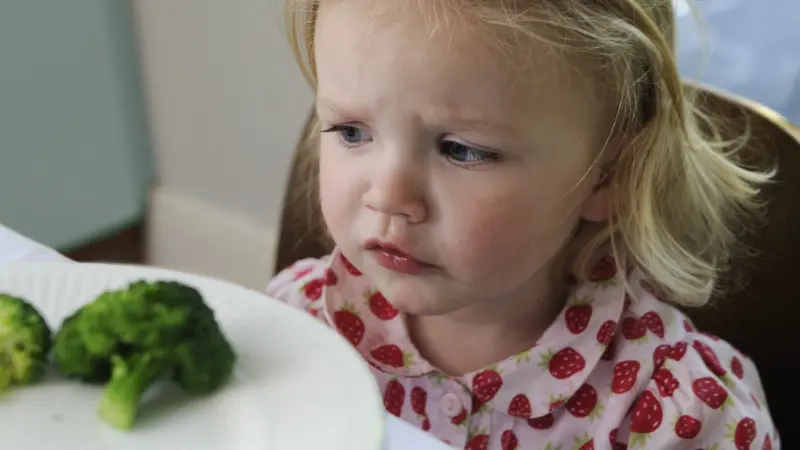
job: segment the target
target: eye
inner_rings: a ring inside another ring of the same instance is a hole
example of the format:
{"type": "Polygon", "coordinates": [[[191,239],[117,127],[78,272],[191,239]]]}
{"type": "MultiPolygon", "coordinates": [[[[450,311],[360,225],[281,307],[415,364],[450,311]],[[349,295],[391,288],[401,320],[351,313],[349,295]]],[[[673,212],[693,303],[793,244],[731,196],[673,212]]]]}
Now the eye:
{"type": "Polygon", "coordinates": [[[498,160],[498,154],[478,149],[453,141],[443,141],[440,145],[440,150],[443,155],[449,159],[458,163],[471,164],[477,164],[494,161],[498,160]]]}
{"type": "Polygon", "coordinates": [[[324,133],[337,133],[342,143],[346,146],[350,147],[359,145],[365,142],[371,141],[372,137],[365,131],[353,125],[335,125],[322,131],[324,133]]]}

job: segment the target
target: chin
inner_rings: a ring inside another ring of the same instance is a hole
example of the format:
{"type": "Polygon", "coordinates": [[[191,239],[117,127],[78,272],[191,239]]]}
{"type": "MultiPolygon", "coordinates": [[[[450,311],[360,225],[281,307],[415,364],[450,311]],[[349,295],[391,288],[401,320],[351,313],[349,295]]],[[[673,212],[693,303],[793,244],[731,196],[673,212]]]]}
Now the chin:
{"type": "Polygon", "coordinates": [[[404,314],[413,315],[441,315],[450,313],[464,307],[458,300],[460,298],[447,281],[438,276],[419,276],[399,275],[380,267],[367,267],[364,273],[372,280],[376,287],[386,298],[389,302],[404,314]]]}
{"type": "Polygon", "coordinates": [[[390,289],[389,292],[382,291],[389,301],[399,310],[403,313],[408,315],[427,316],[445,315],[460,309],[464,305],[454,305],[449,302],[442,301],[442,296],[436,295],[427,295],[418,292],[412,293],[407,290],[404,292],[392,292],[390,289]]]}

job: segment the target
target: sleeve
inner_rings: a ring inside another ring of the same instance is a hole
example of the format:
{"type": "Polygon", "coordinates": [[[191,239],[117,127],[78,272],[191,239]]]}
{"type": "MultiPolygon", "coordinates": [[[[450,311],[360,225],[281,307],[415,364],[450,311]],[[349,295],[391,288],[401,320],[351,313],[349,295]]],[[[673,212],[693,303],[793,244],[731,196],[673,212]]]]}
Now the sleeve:
{"type": "Polygon", "coordinates": [[[310,258],[298,261],[280,272],[271,279],[267,286],[265,293],[269,296],[296,308],[303,309],[313,313],[318,309],[322,291],[328,279],[328,257],[318,259],[310,258]]]}
{"type": "Polygon", "coordinates": [[[651,380],[632,407],[623,427],[627,432],[628,449],[694,449],[701,448],[711,450],[744,449],[780,449],[780,442],[766,402],[756,367],[751,360],[720,339],[696,333],[688,333],[685,340],[675,344],[670,355],[661,366],[656,368],[651,380]]]}

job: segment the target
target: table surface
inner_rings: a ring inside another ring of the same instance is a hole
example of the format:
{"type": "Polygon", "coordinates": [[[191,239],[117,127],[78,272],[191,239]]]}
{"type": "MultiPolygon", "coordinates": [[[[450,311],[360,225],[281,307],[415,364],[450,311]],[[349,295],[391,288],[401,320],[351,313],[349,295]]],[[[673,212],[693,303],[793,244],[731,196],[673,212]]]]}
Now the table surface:
{"type": "MultiPolygon", "coordinates": [[[[0,224],[0,263],[18,261],[39,261],[43,262],[56,261],[62,261],[69,264],[71,261],[53,250],[42,245],[7,228],[0,224]]],[[[385,450],[447,450],[452,448],[442,443],[431,435],[387,413],[388,422],[387,439],[387,446],[385,450]]]]}

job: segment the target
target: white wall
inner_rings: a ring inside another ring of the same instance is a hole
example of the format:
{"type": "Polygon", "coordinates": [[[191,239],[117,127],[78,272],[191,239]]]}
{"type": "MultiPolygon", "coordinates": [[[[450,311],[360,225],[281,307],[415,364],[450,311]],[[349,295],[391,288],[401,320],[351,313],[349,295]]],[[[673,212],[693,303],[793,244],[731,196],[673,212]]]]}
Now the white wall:
{"type": "Polygon", "coordinates": [[[149,252],[152,264],[197,272],[228,279],[262,289],[271,274],[279,215],[292,150],[303,121],[312,101],[312,95],[294,62],[285,39],[281,0],[136,0],[137,22],[159,183],[152,194],[149,252]]]}

